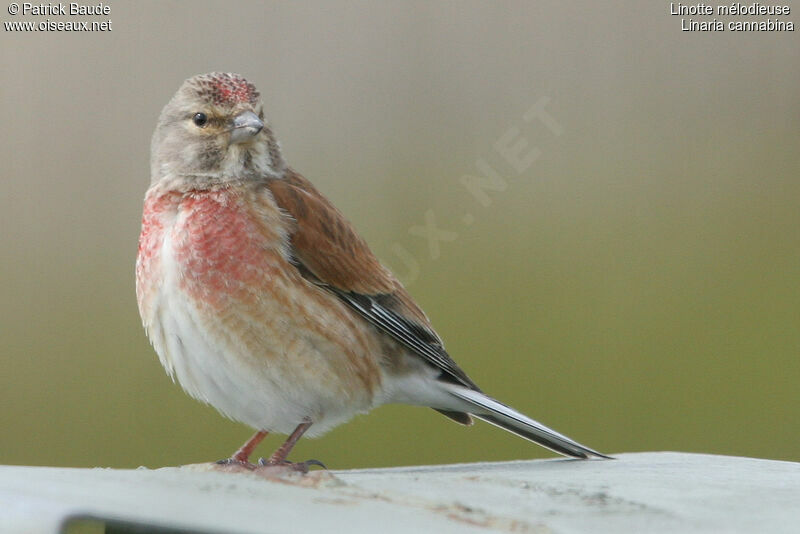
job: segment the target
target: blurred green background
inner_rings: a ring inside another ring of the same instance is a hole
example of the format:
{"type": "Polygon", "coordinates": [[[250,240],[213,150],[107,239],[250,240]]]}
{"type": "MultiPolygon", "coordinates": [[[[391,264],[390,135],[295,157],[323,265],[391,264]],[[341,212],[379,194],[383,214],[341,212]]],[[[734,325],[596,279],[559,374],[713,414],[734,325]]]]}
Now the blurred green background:
{"type": "MultiPolygon", "coordinates": [[[[161,108],[187,76],[214,70],[241,72],[257,85],[289,162],[328,195],[363,233],[377,254],[401,276],[445,340],[452,355],[487,392],[604,453],[674,450],[800,460],[798,413],[800,366],[800,52],[797,33],[683,33],[667,2],[201,2],[111,2],[111,19],[111,33],[0,33],[0,93],[2,184],[0,191],[0,330],[0,463],[72,466],[154,467],[220,459],[232,453],[252,432],[189,398],[165,375],[141,328],[135,300],[133,271],[143,194],[149,183],[149,139],[161,108]],[[479,175],[479,160],[495,169],[504,185],[481,202],[461,184],[464,175],[479,175]],[[503,136],[541,155],[520,173],[496,149],[503,136]],[[413,227],[424,226],[426,215],[450,233],[436,254],[413,227]],[[543,101],[560,135],[538,120],[524,121],[526,110],[543,101]]],[[[293,458],[318,458],[337,468],[547,457],[549,452],[485,424],[463,429],[430,410],[392,405],[362,416],[319,439],[301,441],[293,458]]],[[[283,439],[272,435],[256,452],[265,456],[283,439]]],[[[40,17],[9,17],[4,8],[0,20],[45,20],[40,17]]]]}

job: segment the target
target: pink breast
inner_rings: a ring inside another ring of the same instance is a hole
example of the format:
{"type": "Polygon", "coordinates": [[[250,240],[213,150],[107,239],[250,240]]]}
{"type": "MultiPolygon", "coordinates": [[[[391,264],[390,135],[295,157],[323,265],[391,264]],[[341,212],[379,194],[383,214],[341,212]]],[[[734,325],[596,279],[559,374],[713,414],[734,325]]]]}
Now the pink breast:
{"type": "Polygon", "coordinates": [[[160,253],[166,230],[172,225],[175,218],[180,200],[180,195],[176,193],[154,194],[149,193],[145,200],[136,266],[137,298],[142,315],[149,311],[154,289],[158,287],[160,276],[161,262],[160,253]]]}
{"type": "Polygon", "coordinates": [[[235,300],[242,303],[254,301],[274,274],[280,258],[278,243],[274,236],[255,216],[249,204],[251,197],[245,194],[224,190],[222,191],[193,193],[184,197],[180,204],[181,215],[173,231],[174,257],[183,274],[182,287],[190,296],[203,300],[206,304],[216,308],[223,307],[235,300]]]}

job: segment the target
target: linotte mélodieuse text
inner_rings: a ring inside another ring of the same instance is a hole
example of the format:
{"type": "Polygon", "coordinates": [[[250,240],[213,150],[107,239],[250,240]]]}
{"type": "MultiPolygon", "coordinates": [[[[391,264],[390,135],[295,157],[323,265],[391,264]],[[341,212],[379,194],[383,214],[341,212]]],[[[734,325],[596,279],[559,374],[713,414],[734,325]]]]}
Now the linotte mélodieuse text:
{"type": "MultiPolygon", "coordinates": [[[[787,5],[769,5],[756,2],[748,4],[734,2],[729,4],[718,4],[698,3],[694,4],[670,3],[670,15],[681,16],[740,16],[781,17],[788,16],[791,12],[791,8],[787,5]]],[[[764,20],[729,20],[723,21],[715,18],[711,20],[700,20],[682,18],[681,23],[681,31],[772,31],[794,31],[794,21],[788,21],[777,18],[768,18],[764,20]]]]}

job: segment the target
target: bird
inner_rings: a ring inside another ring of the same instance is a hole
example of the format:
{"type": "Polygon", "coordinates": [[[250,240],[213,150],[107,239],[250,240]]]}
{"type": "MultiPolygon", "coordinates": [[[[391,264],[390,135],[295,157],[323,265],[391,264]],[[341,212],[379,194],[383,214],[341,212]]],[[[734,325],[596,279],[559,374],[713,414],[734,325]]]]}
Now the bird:
{"type": "Polygon", "coordinates": [[[608,458],[485,394],[453,360],[429,320],[395,275],[378,260],[350,222],[312,183],[286,163],[271,126],[265,118],[260,94],[254,85],[237,73],[214,72],[187,78],[161,112],[151,142],[151,181],[145,196],[135,273],[138,306],[145,331],[166,372],[191,396],[216,408],[222,415],[251,427],[257,432],[225,462],[256,468],[287,465],[305,472],[315,461],[290,463],[287,456],[301,436],[317,437],[357,415],[389,402],[428,407],[465,426],[478,418],[570,458],[608,458]],[[268,433],[289,435],[285,443],[257,465],[249,463],[252,452],[268,433]]]}

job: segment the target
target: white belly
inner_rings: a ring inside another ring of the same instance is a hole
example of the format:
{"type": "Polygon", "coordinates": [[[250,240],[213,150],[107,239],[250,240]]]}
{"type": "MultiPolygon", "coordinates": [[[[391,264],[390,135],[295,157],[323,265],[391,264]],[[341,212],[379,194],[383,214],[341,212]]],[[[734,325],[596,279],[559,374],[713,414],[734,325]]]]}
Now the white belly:
{"type": "MultiPolygon", "coordinates": [[[[305,336],[289,326],[282,336],[260,324],[247,332],[251,342],[246,343],[202,312],[180,286],[180,269],[173,257],[170,231],[166,233],[161,253],[161,284],[153,303],[150,320],[145,319],[148,333],[161,362],[167,371],[192,397],[212,405],[226,416],[260,430],[288,434],[299,424],[307,420],[313,423],[307,435],[314,437],[372,407],[372,399],[356,394],[343,394],[338,382],[331,387],[325,380],[335,380],[334,376],[322,374],[314,377],[314,367],[324,367],[332,347],[319,337],[305,336]],[[258,354],[253,353],[254,336],[259,348],[258,354]],[[293,368],[290,362],[301,362],[293,368]],[[307,365],[316,360],[320,365],[307,365]]],[[[265,307],[278,305],[264,301],[265,307]]],[[[276,309],[272,312],[279,315],[282,310],[276,309]]]]}

